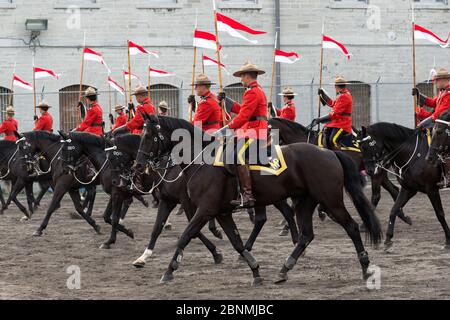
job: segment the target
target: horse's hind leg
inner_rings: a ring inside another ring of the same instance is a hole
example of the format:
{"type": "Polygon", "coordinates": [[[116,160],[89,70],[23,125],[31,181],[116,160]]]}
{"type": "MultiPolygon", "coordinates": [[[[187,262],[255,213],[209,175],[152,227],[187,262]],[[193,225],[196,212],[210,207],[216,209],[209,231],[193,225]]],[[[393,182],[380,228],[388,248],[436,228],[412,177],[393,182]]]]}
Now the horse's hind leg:
{"type": "Polygon", "coordinates": [[[3,196],[3,192],[0,184],[0,205],[1,203],[0,210],[0,214],[3,214],[3,208],[5,205],[5,201],[3,196]]]}
{"type": "MultiPolygon", "coordinates": [[[[282,214],[286,222],[287,222],[288,230],[290,230],[291,235],[294,246],[297,243],[298,239],[298,230],[297,225],[294,218],[294,212],[287,202],[287,200],[283,200],[283,201],[274,204],[274,205],[282,214]]],[[[279,233],[281,234],[279,235],[285,235],[283,234],[279,233]]],[[[285,230],[284,228],[282,231],[285,230]]]]}
{"type": "Polygon", "coordinates": [[[312,218],[314,211],[317,206],[317,201],[309,196],[304,196],[299,199],[294,199],[294,207],[297,219],[297,221],[300,233],[299,237],[298,242],[296,246],[291,254],[286,260],[280,271],[278,278],[274,283],[279,284],[286,282],[288,278],[287,273],[292,270],[296,263],[299,258],[313,239],[314,239],[313,227],[313,223],[312,218]]]}
{"type": "Polygon", "coordinates": [[[427,194],[433,206],[436,216],[442,227],[444,231],[446,239],[446,243],[445,244],[444,249],[450,249],[450,231],[447,223],[445,218],[445,214],[442,205],[442,203],[438,188],[436,189],[427,194]]]}
{"type": "Polygon", "coordinates": [[[212,217],[208,213],[206,210],[197,210],[197,212],[189,223],[185,230],[181,236],[178,242],[176,251],[170,263],[168,268],[163,276],[160,281],[162,283],[166,283],[171,281],[174,279],[173,272],[177,270],[181,261],[183,256],[183,252],[185,248],[194,237],[199,234],[200,231],[212,217]]]}
{"type": "Polygon", "coordinates": [[[221,232],[217,227],[215,221],[215,219],[211,219],[209,222],[208,226],[210,231],[215,237],[219,239],[223,239],[222,233],[221,232]]]}
{"type": "Polygon", "coordinates": [[[44,183],[40,183],[40,189],[41,189],[39,193],[37,198],[35,199],[34,206],[34,210],[37,210],[40,205],[40,203],[44,196],[47,192],[50,186],[51,185],[47,182],[42,182],[44,183]]]}
{"type": "Polygon", "coordinates": [[[34,204],[35,200],[33,190],[33,182],[27,182],[29,181],[25,182],[25,189],[28,207],[28,208],[30,212],[30,216],[34,214],[34,204]]]}
{"type": "MultiPolygon", "coordinates": [[[[82,210],[86,212],[86,215],[90,217],[92,214],[95,201],[96,197],[96,185],[86,186],[86,197],[84,202],[82,206],[82,210]]],[[[81,202],[81,197],[80,199],[80,204],[81,202]]]]}
{"type": "Polygon", "coordinates": [[[255,242],[263,227],[267,220],[266,211],[266,207],[255,207],[255,223],[252,231],[244,247],[244,249],[250,252],[255,242]]]}
{"type": "Polygon", "coordinates": [[[23,179],[17,179],[13,185],[9,196],[3,209],[6,210],[9,205],[12,202],[10,201],[14,202],[21,212],[24,213],[27,218],[31,218],[26,207],[21,204],[17,198],[17,195],[22,191],[25,186],[23,179]]]}
{"type": "Polygon", "coordinates": [[[135,195],[134,197],[140,202],[145,206],[143,207],[149,208],[149,204],[147,200],[141,195],[135,195]]]}
{"type": "Polygon", "coordinates": [[[406,204],[413,196],[417,194],[417,191],[411,191],[406,189],[402,187],[391,211],[389,218],[389,222],[388,227],[386,232],[385,247],[385,252],[392,247],[393,243],[392,239],[394,235],[395,220],[398,215],[399,210],[406,205],[406,204]]]}
{"type": "MultiPolygon", "coordinates": [[[[106,224],[112,225],[112,218],[111,220],[112,212],[112,198],[110,197],[106,208],[103,215],[104,220],[106,224]]],[[[134,232],[130,229],[125,228],[120,222],[120,219],[117,228],[117,230],[125,234],[129,237],[133,239],[134,239],[134,232]]],[[[124,204],[123,207],[125,206],[124,204]]]]}
{"type": "Polygon", "coordinates": [[[84,212],[81,203],[81,199],[80,194],[78,190],[70,190],[69,193],[75,207],[75,209],[78,213],[88,224],[92,226],[97,233],[100,234],[100,226],[96,224],[95,220],[91,218],[91,216],[84,212]]]}
{"type": "MultiPolygon", "coordinates": [[[[392,183],[389,179],[386,173],[382,176],[381,186],[391,195],[391,196],[394,201],[397,199],[399,192],[399,188],[392,183]]],[[[403,211],[403,208],[400,208],[397,214],[397,215],[401,220],[410,225],[412,225],[412,221],[410,217],[405,215],[403,211]]],[[[378,202],[374,204],[373,202],[375,208],[377,206],[378,202]]]]}

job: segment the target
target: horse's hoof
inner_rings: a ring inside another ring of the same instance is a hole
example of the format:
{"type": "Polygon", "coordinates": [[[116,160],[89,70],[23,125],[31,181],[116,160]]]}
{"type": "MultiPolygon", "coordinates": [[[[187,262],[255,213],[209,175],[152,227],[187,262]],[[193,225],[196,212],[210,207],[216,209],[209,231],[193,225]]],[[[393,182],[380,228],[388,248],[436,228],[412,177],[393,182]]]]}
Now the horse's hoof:
{"type": "Polygon", "coordinates": [[[35,237],[39,237],[43,235],[43,232],[40,230],[38,230],[34,232],[33,235],[35,237]]]}
{"type": "Polygon", "coordinates": [[[30,220],[30,218],[26,216],[23,216],[20,220],[20,222],[26,222],[30,220]]]}
{"type": "Polygon", "coordinates": [[[288,279],[288,277],[287,273],[281,272],[278,274],[278,278],[274,281],[274,284],[281,284],[285,283],[288,279]]]}
{"type": "Polygon", "coordinates": [[[279,232],[279,236],[287,236],[289,234],[289,230],[288,230],[284,228],[285,229],[283,229],[279,232]]]}
{"type": "Polygon", "coordinates": [[[174,277],[172,273],[168,274],[169,273],[165,273],[162,277],[160,281],[161,284],[164,284],[169,283],[174,280],[174,277]]]}
{"type": "Polygon", "coordinates": [[[375,272],[374,271],[370,271],[366,270],[367,271],[363,271],[363,280],[365,281],[369,279],[372,275],[374,275],[375,272]]]}
{"type": "Polygon", "coordinates": [[[362,233],[364,233],[368,231],[366,225],[363,223],[359,225],[359,231],[362,233]]]}
{"type": "Polygon", "coordinates": [[[94,229],[98,235],[99,235],[103,234],[101,232],[101,227],[98,225],[97,224],[94,228],[94,229]]]}
{"type": "Polygon", "coordinates": [[[412,225],[412,220],[409,216],[405,216],[404,218],[404,222],[409,225],[412,225]]]}
{"type": "Polygon", "coordinates": [[[164,229],[169,231],[172,230],[172,224],[171,223],[167,223],[164,227],[164,229]]]}
{"type": "Polygon", "coordinates": [[[384,244],[384,250],[386,253],[390,251],[389,250],[392,248],[393,244],[393,241],[391,240],[386,240],[384,244]]]}
{"type": "Polygon", "coordinates": [[[319,212],[318,214],[321,221],[325,221],[327,216],[328,215],[324,212],[320,211],[319,212]]]}
{"type": "Polygon", "coordinates": [[[134,239],[134,233],[132,229],[128,229],[128,234],[127,234],[129,238],[134,239]]]}
{"type": "Polygon", "coordinates": [[[263,278],[261,277],[257,277],[253,279],[252,283],[252,287],[258,287],[263,285],[263,278]]]}
{"type": "Polygon", "coordinates": [[[148,201],[145,200],[141,203],[145,206],[143,207],[149,208],[149,204],[148,201]]]}
{"type": "Polygon", "coordinates": [[[103,249],[106,250],[111,249],[111,245],[106,243],[103,243],[99,248],[99,249],[103,249]]]}
{"type": "Polygon", "coordinates": [[[223,238],[223,236],[220,230],[218,229],[212,229],[214,230],[210,230],[215,237],[222,240],[223,238]]]}
{"type": "Polygon", "coordinates": [[[445,251],[450,250],[450,244],[448,244],[444,245],[441,249],[443,251],[445,251]]]}
{"type": "Polygon", "coordinates": [[[237,261],[243,262],[247,262],[245,258],[243,256],[239,255],[237,261]]]}
{"type": "Polygon", "coordinates": [[[213,255],[213,256],[215,264],[221,264],[223,260],[223,255],[220,253],[218,252],[213,255]]]}
{"type": "Polygon", "coordinates": [[[136,268],[140,269],[144,268],[144,267],[146,263],[145,261],[141,259],[137,259],[137,260],[133,262],[133,266],[136,268]]]}

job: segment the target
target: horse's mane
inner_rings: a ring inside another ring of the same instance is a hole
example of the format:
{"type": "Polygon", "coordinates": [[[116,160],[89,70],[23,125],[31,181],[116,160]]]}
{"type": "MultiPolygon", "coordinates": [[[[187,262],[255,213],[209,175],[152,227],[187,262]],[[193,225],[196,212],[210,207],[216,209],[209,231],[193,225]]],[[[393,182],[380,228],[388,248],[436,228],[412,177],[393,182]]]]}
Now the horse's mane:
{"type": "Polygon", "coordinates": [[[129,149],[133,150],[133,153],[137,153],[140,144],[141,138],[139,135],[131,134],[123,134],[125,135],[120,135],[114,138],[115,144],[120,148],[118,149],[123,149],[125,146],[126,150],[130,150],[129,149]]]}
{"type": "Polygon", "coordinates": [[[0,156],[4,156],[6,153],[10,151],[14,148],[15,148],[16,144],[14,141],[4,140],[0,140],[0,156]]]}
{"type": "Polygon", "coordinates": [[[22,134],[28,139],[33,140],[42,140],[44,139],[49,140],[53,142],[57,142],[61,140],[61,137],[58,135],[45,131],[30,131],[32,132],[27,132],[22,134]]]}
{"type": "Polygon", "coordinates": [[[71,132],[69,135],[70,139],[75,142],[81,144],[91,144],[95,146],[101,147],[105,147],[105,142],[104,138],[93,134],[82,132],[71,132]]]}
{"type": "Polygon", "coordinates": [[[284,125],[291,130],[295,132],[301,131],[305,133],[307,133],[309,130],[305,127],[299,123],[287,119],[279,118],[271,118],[269,121],[269,125],[271,124],[275,124],[280,123],[278,124],[284,125]]]}
{"type": "Polygon", "coordinates": [[[370,133],[374,135],[391,139],[395,141],[403,142],[414,134],[414,130],[395,123],[380,122],[375,124],[374,124],[369,127],[370,133]]]}
{"type": "MultiPolygon", "coordinates": [[[[194,134],[201,137],[205,136],[206,137],[211,137],[206,133],[204,132],[199,128],[195,126],[189,122],[183,119],[181,119],[170,117],[164,116],[160,116],[158,117],[159,121],[159,124],[163,127],[172,132],[175,130],[179,129],[183,129],[188,130],[189,134],[190,132],[191,137],[194,137],[194,134]]],[[[206,139],[206,140],[210,141],[208,140],[214,141],[213,137],[212,139],[206,139]]]]}

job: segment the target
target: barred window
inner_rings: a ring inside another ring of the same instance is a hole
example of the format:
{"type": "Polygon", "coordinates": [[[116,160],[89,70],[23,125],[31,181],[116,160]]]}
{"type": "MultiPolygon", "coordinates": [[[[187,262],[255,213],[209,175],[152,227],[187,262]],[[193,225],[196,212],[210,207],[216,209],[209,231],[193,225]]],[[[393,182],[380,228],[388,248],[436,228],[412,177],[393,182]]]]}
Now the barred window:
{"type": "MultiPolygon", "coordinates": [[[[79,101],[80,93],[80,87],[79,83],[74,85],[68,86],[59,90],[59,103],[60,125],[60,129],[67,132],[73,129],[77,126],[80,116],[77,106],[79,101]]],[[[83,85],[82,90],[84,91],[91,86],[83,85]]],[[[86,100],[82,102],[86,105],[86,100]]]]}
{"type": "Polygon", "coordinates": [[[9,104],[10,94],[11,96],[11,90],[7,88],[3,87],[0,87],[0,123],[4,121],[6,117],[6,109],[9,104]]]}
{"type": "Polygon", "coordinates": [[[225,87],[224,90],[227,96],[228,97],[237,102],[242,103],[243,95],[245,91],[245,90],[242,84],[240,83],[234,83],[236,84],[232,84],[225,87]]]}
{"type": "Polygon", "coordinates": [[[179,101],[180,99],[180,91],[177,87],[167,84],[156,84],[150,86],[150,93],[152,102],[158,113],[158,106],[161,101],[167,102],[169,108],[168,113],[169,116],[178,118],[180,113],[179,107],[180,105],[179,101]]]}
{"type": "Polygon", "coordinates": [[[353,101],[353,105],[352,114],[353,124],[356,128],[360,128],[363,126],[369,126],[371,123],[371,85],[358,81],[349,81],[350,84],[347,87],[352,95],[353,101]]]}

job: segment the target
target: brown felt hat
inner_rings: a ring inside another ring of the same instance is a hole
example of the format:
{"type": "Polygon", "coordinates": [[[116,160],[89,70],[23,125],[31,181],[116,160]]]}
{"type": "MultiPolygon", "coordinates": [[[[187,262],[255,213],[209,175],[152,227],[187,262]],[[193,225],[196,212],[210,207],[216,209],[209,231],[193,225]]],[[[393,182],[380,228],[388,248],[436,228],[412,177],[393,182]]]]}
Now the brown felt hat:
{"type": "Polygon", "coordinates": [[[6,109],[6,114],[14,114],[15,112],[13,106],[8,106],[6,109]]]}
{"type": "Polygon", "coordinates": [[[115,110],[116,112],[124,110],[126,107],[121,105],[117,105],[115,108],[115,110]]]}
{"type": "Polygon", "coordinates": [[[42,109],[42,108],[46,108],[48,109],[52,107],[47,103],[48,102],[44,100],[40,102],[37,106],[37,108],[42,109]]]}
{"type": "Polygon", "coordinates": [[[145,94],[148,94],[148,91],[146,87],[142,85],[140,85],[136,87],[132,94],[132,95],[136,96],[137,95],[145,94]]]}
{"type": "Polygon", "coordinates": [[[158,108],[167,110],[171,110],[171,109],[168,105],[166,101],[161,101],[158,106],[158,108]]]}
{"type": "Polygon", "coordinates": [[[339,75],[335,77],[334,85],[347,85],[349,84],[343,76],[339,75]]]}
{"type": "Polygon", "coordinates": [[[444,68],[441,68],[436,74],[434,77],[434,80],[445,79],[450,79],[450,75],[448,70],[444,68]]]}
{"type": "Polygon", "coordinates": [[[278,95],[283,96],[297,96],[298,94],[294,92],[292,88],[291,87],[287,87],[282,91],[283,92],[278,95]]]}
{"type": "Polygon", "coordinates": [[[253,72],[257,73],[259,75],[265,74],[265,71],[262,70],[257,67],[256,65],[249,61],[247,61],[239,70],[233,73],[234,78],[235,77],[239,77],[243,74],[253,72]]]}
{"type": "Polygon", "coordinates": [[[85,97],[90,97],[99,95],[96,89],[95,89],[91,87],[90,87],[85,91],[84,96],[85,97]]]}
{"type": "Polygon", "coordinates": [[[199,85],[213,85],[216,84],[212,82],[209,77],[204,74],[199,74],[196,78],[192,86],[199,85]]]}

